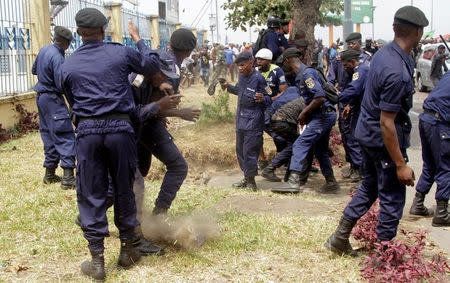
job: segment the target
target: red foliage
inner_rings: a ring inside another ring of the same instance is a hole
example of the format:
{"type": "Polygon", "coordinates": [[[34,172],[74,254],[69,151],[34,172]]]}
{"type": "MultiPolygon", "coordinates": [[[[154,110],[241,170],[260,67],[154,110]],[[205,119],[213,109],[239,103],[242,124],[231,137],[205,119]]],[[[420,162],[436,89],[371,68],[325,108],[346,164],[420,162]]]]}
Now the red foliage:
{"type": "Polygon", "coordinates": [[[36,130],[40,127],[39,126],[37,119],[38,117],[38,113],[34,112],[30,112],[26,110],[23,104],[14,104],[15,110],[18,114],[19,116],[19,120],[17,124],[16,125],[17,131],[23,134],[31,131],[36,130]]]}
{"type": "Polygon", "coordinates": [[[383,242],[377,242],[376,227],[378,222],[379,208],[378,200],[371,208],[357,223],[352,232],[353,237],[362,243],[367,249],[371,250],[368,255],[363,261],[361,272],[362,276],[370,282],[421,282],[425,280],[428,282],[445,282],[447,277],[446,272],[450,272],[449,266],[445,257],[440,254],[434,255],[431,259],[424,256],[423,252],[426,242],[426,232],[422,230],[414,232],[408,232],[404,230],[399,230],[406,240],[395,239],[391,241],[383,242]]]}
{"type": "Polygon", "coordinates": [[[352,234],[355,239],[363,243],[364,247],[368,249],[373,249],[377,241],[376,228],[378,222],[379,208],[379,204],[378,199],[372,206],[370,210],[359,220],[352,231],[352,234]]]}
{"type": "Polygon", "coordinates": [[[338,165],[339,167],[342,166],[342,162],[339,154],[336,153],[340,152],[340,150],[342,143],[341,135],[340,135],[338,131],[333,128],[330,135],[330,150],[333,154],[331,156],[331,161],[333,165],[338,165]]]}
{"type": "Polygon", "coordinates": [[[450,272],[450,268],[445,257],[440,254],[435,255],[430,259],[423,257],[423,251],[425,246],[426,232],[422,230],[414,232],[401,231],[412,242],[408,244],[397,239],[385,242],[375,243],[375,248],[364,260],[362,270],[362,276],[370,282],[421,282],[426,279],[429,282],[444,282],[446,277],[446,272],[450,272]]]}

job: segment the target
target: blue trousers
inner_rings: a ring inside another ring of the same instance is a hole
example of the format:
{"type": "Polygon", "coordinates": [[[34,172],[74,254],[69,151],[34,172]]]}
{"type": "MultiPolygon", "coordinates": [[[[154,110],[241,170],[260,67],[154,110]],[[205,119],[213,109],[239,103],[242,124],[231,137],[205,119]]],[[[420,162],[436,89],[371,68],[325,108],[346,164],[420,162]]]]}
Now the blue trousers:
{"type": "Polygon", "coordinates": [[[109,184],[108,173],[111,177],[114,199],[114,221],[119,231],[121,239],[128,239],[134,236],[134,230],[137,225],[135,198],[133,191],[134,176],[136,168],[136,147],[134,134],[130,124],[124,121],[110,121],[106,120],[96,121],[89,120],[79,124],[77,130],[78,134],[76,142],[77,164],[77,198],[82,230],[89,244],[90,252],[102,253],[104,249],[103,240],[108,234],[108,224],[106,215],[108,190],[109,184]]]}
{"type": "Polygon", "coordinates": [[[155,202],[155,207],[169,209],[187,175],[188,169],[188,165],[182,154],[174,142],[173,138],[167,130],[163,121],[157,119],[157,121],[150,123],[143,127],[138,144],[138,159],[139,169],[143,177],[147,175],[151,165],[152,154],[166,166],[166,173],[164,176],[158,196],[155,202]]]}
{"type": "Polygon", "coordinates": [[[356,126],[360,111],[359,107],[354,107],[350,113],[349,117],[346,119],[342,118],[341,114],[343,109],[340,105],[339,109],[340,115],[338,120],[338,124],[344,148],[346,161],[350,163],[351,167],[355,169],[359,169],[361,165],[362,161],[360,145],[359,144],[355,137],[355,132],[356,126]]]}
{"type": "Polygon", "coordinates": [[[45,158],[43,166],[46,168],[56,168],[60,162],[61,168],[75,168],[75,136],[70,117],[67,107],[62,96],[57,94],[47,93],[42,93],[37,95],[36,100],[39,116],[39,128],[42,141],[43,141],[45,158]]]}
{"type": "Polygon", "coordinates": [[[432,116],[427,114],[421,114],[419,122],[419,128],[422,147],[422,153],[423,165],[422,172],[416,187],[416,191],[426,194],[430,191],[432,184],[436,181],[437,187],[435,198],[437,200],[441,200],[448,201],[450,197],[450,124],[441,122],[432,116]]]}
{"type": "Polygon", "coordinates": [[[257,162],[260,151],[262,147],[263,143],[262,131],[236,130],[236,152],[238,161],[240,168],[243,172],[245,177],[253,177],[257,175],[257,162]]]}
{"type": "MultiPolygon", "coordinates": [[[[379,220],[376,231],[378,240],[386,241],[392,239],[396,236],[398,224],[402,216],[403,210],[405,203],[406,189],[405,185],[401,184],[397,178],[396,167],[385,148],[368,148],[361,145],[363,161],[361,170],[362,174],[362,183],[344,211],[344,217],[351,221],[356,221],[362,217],[370,208],[378,197],[380,201],[380,205],[379,220]]],[[[402,150],[405,157],[406,155],[406,150],[402,150]]]]}
{"type": "Polygon", "coordinates": [[[285,146],[279,151],[277,153],[271,161],[272,165],[276,168],[280,167],[285,164],[286,164],[290,161],[292,154],[292,150],[293,144],[298,137],[297,129],[297,125],[292,124],[282,121],[273,121],[271,124],[271,128],[274,135],[278,136],[285,141],[285,146]]]}
{"type": "Polygon", "coordinates": [[[302,172],[306,170],[309,165],[308,159],[308,155],[313,147],[315,147],[314,154],[319,162],[322,174],[327,177],[334,175],[329,155],[329,139],[332,128],[336,122],[336,112],[328,112],[330,113],[325,113],[320,117],[313,118],[306,126],[303,132],[293,144],[293,152],[289,168],[291,171],[302,172]]]}

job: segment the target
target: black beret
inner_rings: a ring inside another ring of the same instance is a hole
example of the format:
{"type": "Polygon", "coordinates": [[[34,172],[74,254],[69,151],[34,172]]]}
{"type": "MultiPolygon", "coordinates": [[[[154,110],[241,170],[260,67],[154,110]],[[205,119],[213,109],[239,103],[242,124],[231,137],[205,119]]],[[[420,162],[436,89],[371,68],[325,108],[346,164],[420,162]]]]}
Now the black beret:
{"type": "Polygon", "coordinates": [[[357,40],[361,40],[362,38],[362,37],[361,33],[357,32],[352,32],[354,33],[350,33],[345,40],[346,43],[347,41],[347,43],[351,41],[357,40]]]}
{"type": "Polygon", "coordinates": [[[98,10],[94,8],[84,8],[77,12],[75,19],[77,27],[92,28],[96,28],[105,26],[108,22],[108,20],[104,15],[103,13],[98,10]]]}
{"type": "Polygon", "coordinates": [[[234,62],[237,64],[248,61],[254,59],[252,54],[253,53],[244,51],[244,52],[239,53],[236,58],[234,62]]]}
{"type": "Polygon", "coordinates": [[[412,6],[405,6],[397,10],[397,11],[394,16],[394,24],[408,24],[420,27],[423,27],[428,26],[429,22],[425,15],[421,10],[416,7],[412,6]]]}
{"type": "Polygon", "coordinates": [[[176,30],[172,33],[170,40],[170,45],[173,49],[183,51],[189,51],[194,50],[197,44],[197,40],[195,36],[190,29],[181,28],[176,30]]]}
{"type": "Polygon", "coordinates": [[[294,45],[298,47],[308,47],[308,41],[305,39],[299,39],[294,41],[294,45]]]}
{"type": "Polygon", "coordinates": [[[361,53],[353,49],[348,49],[340,53],[341,62],[342,61],[349,61],[353,59],[358,59],[361,53]]]}
{"type": "Polygon", "coordinates": [[[55,37],[59,37],[65,39],[69,41],[72,41],[73,37],[72,32],[68,29],[64,27],[60,26],[56,26],[54,29],[54,35],[55,37]]]}
{"type": "Polygon", "coordinates": [[[299,49],[293,48],[289,48],[285,50],[282,55],[283,56],[283,60],[293,57],[301,57],[302,55],[302,54],[299,49]]]}

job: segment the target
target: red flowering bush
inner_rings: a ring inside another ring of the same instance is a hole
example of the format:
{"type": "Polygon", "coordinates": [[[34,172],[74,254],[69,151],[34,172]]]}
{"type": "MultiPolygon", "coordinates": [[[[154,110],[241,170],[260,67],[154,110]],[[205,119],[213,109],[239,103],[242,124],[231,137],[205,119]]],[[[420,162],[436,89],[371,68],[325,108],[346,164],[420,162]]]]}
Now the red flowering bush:
{"type": "Polygon", "coordinates": [[[430,258],[424,256],[423,253],[426,243],[426,231],[420,230],[413,232],[409,232],[404,230],[400,230],[400,234],[404,235],[405,240],[395,239],[391,241],[381,242],[377,242],[376,229],[378,221],[379,209],[378,200],[371,208],[357,223],[352,232],[353,237],[364,245],[364,247],[370,250],[369,254],[364,259],[362,264],[361,275],[370,282],[425,282],[447,282],[448,278],[446,273],[450,272],[450,268],[445,257],[441,254],[437,254],[430,258]]]}

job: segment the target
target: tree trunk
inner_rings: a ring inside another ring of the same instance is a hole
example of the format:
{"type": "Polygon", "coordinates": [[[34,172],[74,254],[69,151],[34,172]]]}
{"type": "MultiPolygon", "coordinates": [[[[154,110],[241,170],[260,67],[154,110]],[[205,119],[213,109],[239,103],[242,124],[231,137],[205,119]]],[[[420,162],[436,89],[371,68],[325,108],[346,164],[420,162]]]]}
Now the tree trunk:
{"type": "Polygon", "coordinates": [[[314,29],[318,21],[319,9],[322,3],[322,0],[291,0],[292,7],[293,23],[293,31],[290,36],[292,37],[294,34],[301,30],[305,32],[308,43],[308,47],[307,52],[305,56],[305,63],[310,64],[314,47],[315,40],[314,33],[314,29]]]}

